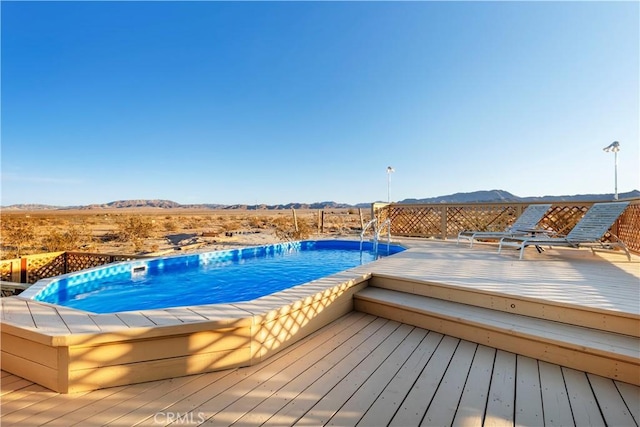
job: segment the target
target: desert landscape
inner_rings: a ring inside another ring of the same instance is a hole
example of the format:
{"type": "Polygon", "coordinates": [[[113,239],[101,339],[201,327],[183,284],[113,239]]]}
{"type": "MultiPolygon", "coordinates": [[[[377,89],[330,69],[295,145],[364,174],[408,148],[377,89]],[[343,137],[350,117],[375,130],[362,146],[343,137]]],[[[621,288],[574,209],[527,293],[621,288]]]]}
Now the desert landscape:
{"type": "Polygon", "coordinates": [[[319,235],[356,236],[360,234],[362,225],[371,219],[370,209],[338,209],[322,210],[310,209],[254,210],[232,209],[171,209],[131,208],[133,209],[57,210],[41,210],[3,211],[0,218],[0,259],[10,259],[31,254],[59,251],[76,251],[115,254],[162,255],[180,251],[214,250],[308,238],[319,235]]]}

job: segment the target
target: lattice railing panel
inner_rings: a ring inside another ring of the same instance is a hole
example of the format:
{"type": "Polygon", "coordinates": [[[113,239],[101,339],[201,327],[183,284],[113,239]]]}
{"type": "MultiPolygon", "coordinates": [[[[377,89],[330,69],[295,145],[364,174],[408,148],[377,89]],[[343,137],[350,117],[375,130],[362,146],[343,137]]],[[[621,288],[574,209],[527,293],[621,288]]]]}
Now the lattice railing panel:
{"type": "Polygon", "coordinates": [[[456,235],[461,231],[465,230],[484,231],[502,231],[511,226],[518,216],[517,208],[515,206],[503,205],[480,205],[476,206],[452,206],[447,208],[447,235],[456,235]]]}
{"type": "Polygon", "coordinates": [[[618,238],[624,242],[631,251],[640,252],[640,202],[629,205],[625,211],[618,220],[614,231],[618,238]]]}
{"type": "Polygon", "coordinates": [[[391,219],[391,226],[392,234],[414,235],[415,236],[435,235],[439,233],[442,215],[440,209],[429,207],[415,207],[417,208],[397,209],[389,209],[389,216],[391,219]]]}
{"type": "Polygon", "coordinates": [[[55,252],[57,253],[44,254],[36,256],[31,256],[27,258],[27,283],[32,284],[43,278],[51,277],[63,274],[65,273],[65,256],[64,252],[55,252]]]}
{"type": "Polygon", "coordinates": [[[13,264],[15,260],[2,260],[0,263],[0,280],[9,282],[12,281],[13,269],[13,264]]]}
{"type": "Polygon", "coordinates": [[[0,260],[0,266],[1,280],[11,282],[19,282],[32,284],[41,279],[51,277],[102,265],[118,261],[126,261],[139,258],[146,258],[142,256],[102,254],[69,252],[57,252],[53,253],[28,255],[21,258],[8,260],[0,260]]]}
{"type": "Polygon", "coordinates": [[[573,227],[577,224],[591,205],[578,204],[574,205],[552,206],[539,223],[540,228],[542,228],[553,231],[560,234],[566,234],[570,232],[573,227]]]}
{"type": "Polygon", "coordinates": [[[67,253],[67,271],[68,273],[99,266],[112,262],[112,256],[109,255],[97,254],[75,253],[67,253]]]}
{"type": "Polygon", "coordinates": [[[78,271],[119,261],[126,261],[140,257],[124,255],[118,255],[102,254],[90,253],[68,252],[67,255],[67,273],[78,271]]]}
{"type": "MultiPolygon", "coordinates": [[[[402,236],[441,237],[454,237],[462,230],[495,231],[504,230],[513,223],[526,207],[525,203],[495,203],[491,204],[435,204],[431,205],[395,204],[380,207],[374,212],[380,223],[390,216],[392,222],[392,234],[402,236]]],[[[595,202],[581,202],[571,203],[562,202],[553,205],[540,222],[538,226],[566,236],[595,202]]],[[[611,233],[615,234],[633,251],[640,252],[640,200],[632,200],[628,208],[604,237],[604,242],[612,239],[611,233]]]]}

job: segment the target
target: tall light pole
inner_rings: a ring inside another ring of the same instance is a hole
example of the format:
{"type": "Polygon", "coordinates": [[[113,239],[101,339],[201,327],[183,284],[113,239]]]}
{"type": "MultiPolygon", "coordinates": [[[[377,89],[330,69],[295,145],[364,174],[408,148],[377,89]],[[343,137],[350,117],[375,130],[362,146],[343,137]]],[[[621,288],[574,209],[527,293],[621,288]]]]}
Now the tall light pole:
{"type": "Polygon", "coordinates": [[[390,203],[390,174],[396,171],[390,166],[388,166],[387,169],[387,181],[388,203],[390,203]]]}
{"type": "Polygon", "coordinates": [[[614,177],[615,187],[614,200],[618,200],[618,195],[617,174],[618,160],[617,156],[620,149],[620,145],[618,141],[615,141],[603,149],[603,151],[608,152],[614,152],[614,177]]]}

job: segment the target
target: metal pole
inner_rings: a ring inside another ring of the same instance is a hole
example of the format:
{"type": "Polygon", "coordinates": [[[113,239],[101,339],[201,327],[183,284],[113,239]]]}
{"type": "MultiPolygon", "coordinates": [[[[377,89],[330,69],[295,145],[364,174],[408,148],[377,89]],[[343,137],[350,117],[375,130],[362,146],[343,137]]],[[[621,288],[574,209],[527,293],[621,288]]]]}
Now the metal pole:
{"type": "Polygon", "coordinates": [[[615,177],[615,187],[614,200],[618,200],[618,183],[617,176],[618,162],[618,158],[617,151],[614,152],[615,165],[614,169],[615,177]]]}
{"type": "Polygon", "coordinates": [[[387,182],[387,191],[388,195],[387,202],[389,205],[390,201],[390,174],[395,171],[391,166],[388,166],[387,169],[387,173],[388,177],[387,182]]]}
{"type": "Polygon", "coordinates": [[[617,154],[620,149],[620,143],[617,141],[615,141],[603,149],[606,152],[614,152],[614,186],[615,184],[614,193],[614,200],[618,200],[618,194],[617,175],[618,163],[617,154]]]}
{"type": "Polygon", "coordinates": [[[388,192],[388,198],[387,202],[390,203],[390,173],[389,171],[387,172],[388,178],[387,182],[388,192]]]}

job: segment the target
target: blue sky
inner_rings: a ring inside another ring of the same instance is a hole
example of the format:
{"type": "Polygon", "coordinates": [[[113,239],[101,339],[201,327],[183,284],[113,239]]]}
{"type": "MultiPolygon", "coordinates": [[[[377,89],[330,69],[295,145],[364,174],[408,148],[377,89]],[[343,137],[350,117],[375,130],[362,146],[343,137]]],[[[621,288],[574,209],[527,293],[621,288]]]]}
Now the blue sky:
{"type": "Polygon", "coordinates": [[[168,199],[181,203],[266,204],[325,201],[356,203],[387,199],[387,165],[396,168],[389,181],[392,201],[480,190],[503,189],[521,197],[614,192],[614,155],[601,150],[615,140],[619,141],[618,191],[624,192],[639,188],[640,11],[636,2],[9,2],[1,2],[2,35],[2,171],[1,204],[32,203],[76,205],[127,199],[168,199]]]}

